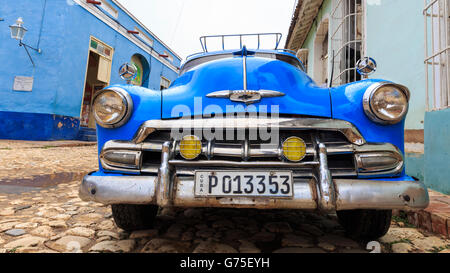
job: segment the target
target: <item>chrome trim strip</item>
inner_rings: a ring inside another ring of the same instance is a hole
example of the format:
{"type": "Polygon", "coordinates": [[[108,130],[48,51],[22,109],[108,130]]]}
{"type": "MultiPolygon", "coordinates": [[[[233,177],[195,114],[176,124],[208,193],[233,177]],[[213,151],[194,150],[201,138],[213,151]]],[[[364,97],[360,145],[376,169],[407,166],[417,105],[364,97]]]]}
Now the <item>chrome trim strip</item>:
{"type": "Polygon", "coordinates": [[[206,97],[213,98],[229,98],[231,95],[233,91],[231,90],[220,90],[222,91],[218,91],[212,92],[206,95],[206,97]]]}
{"type": "Polygon", "coordinates": [[[245,92],[247,92],[247,68],[246,64],[247,60],[247,56],[245,55],[243,55],[243,87],[245,92]]]}
{"type": "MultiPolygon", "coordinates": [[[[294,170],[293,177],[296,178],[305,178],[310,179],[316,175],[316,173],[312,167],[303,167],[295,168],[290,167],[286,168],[279,168],[285,170],[294,170]]],[[[341,178],[341,179],[346,178],[354,178],[358,175],[354,170],[344,169],[330,169],[332,177],[341,178]]],[[[177,166],[176,171],[177,175],[190,176],[195,176],[195,170],[191,167],[181,166],[177,166]]],[[[144,165],[142,169],[141,168],[141,173],[146,175],[151,174],[155,174],[159,171],[157,166],[152,166],[144,165]]],[[[256,169],[256,166],[251,168],[242,168],[243,170],[252,169],[256,169]]],[[[207,166],[202,169],[211,168],[207,166]]]]}
{"type": "MultiPolygon", "coordinates": [[[[362,145],[366,143],[365,139],[354,125],[349,122],[343,120],[320,118],[280,118],[276,119],[266,118],[214,118],[214,123],[218,126],[215,128],[230,129],[257,129],[264,126],[270,128],[301,130],[311,130],[338,131],[345,135],[349,142],[358,145],[362,145]]],[[[211,128],[211,119],[195,118],[193,119],[182,119],[160,120],[150,120],[143,123],[138,130],[132,141],[135,143],[142,143],[149,135],[157,130],[168,130],[184,128],[193,130],[207,128],[211,128]]]]}
{"type": "Polygon", "coordinates": [[[252,162],[242,161],[236,162],[232,161],[216,160],[204,160],[194,161],[174,160],[170,160],[169,164],[176,166],[189,167],[208,167],[212,166],[221,167],[240,167],[245,168],[254,167],[252,168],[259,167],[273,167],[284,168],[282,167],[291,168],[310,168],[319,165],[319,162],[315,161],[294,163],[290,162],[286,162],[258,161],[252,162]]]}

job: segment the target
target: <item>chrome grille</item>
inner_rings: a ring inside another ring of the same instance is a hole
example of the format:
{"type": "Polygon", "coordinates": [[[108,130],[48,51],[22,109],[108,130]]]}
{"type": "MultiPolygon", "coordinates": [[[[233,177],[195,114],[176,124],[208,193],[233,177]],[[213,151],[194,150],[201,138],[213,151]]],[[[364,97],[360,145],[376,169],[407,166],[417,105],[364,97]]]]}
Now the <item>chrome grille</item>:
{"type": "MultiPolygon", "coordinates": [[[[313,168],[319,165],[316,149],[313,139],[317,136],[328,148],[329,164],[331,172],[335,176],[356,176],[356,170],[352,146],[340,132],[332,131],[324,131],[324,132],[312,130],[307,131],[299,130],[284,130],[280,132],[280,139],[279,143],[273,144],[258,140],[228,140],[224,141],[218,140],[202,140],[202,154],[194,160],[186,160],[179,154],[180,147],[179,142],[174,141],[173,150],[173,155],[170,164],[174,165],[177,170],[177,174],[188,175],[193,175],[196,170],[219,168],[225,170],[231,170],[237,168],[243,169],[247,168],[256,169],[268,168],[269,165],[281,170],[293,170],[296,176],[307,177],[311,177],[313,173],[313,168]],[[296,136],[301,138],[305,141],[306,147],[306,155],[304,159],[299,162],[291,162],[282,157],[281,144],[286,138],[296,136]]],[[[170,132],[166,131],[160,132],[156,134],[150,134],[143,143],[143,147],[147,147],[144,152],[141,171],[145,173],[157,173],[160,162],[160,158],[161,144],[170,139],[170,132]]]]}
{"type": "Polygon", "coordinates": [[[112,140],[105,143],[100,154],[100,159],[103,170],[126,173],[143,174],[157,174],[161,166],[163,145],[169,152],[168,164],[176,170],[176,175],[193,175],[196,170],[209,169],[233,170],[238,168],[244,170],[263,169],[292,170],[295,177],[310,177],[315,175],[324,161],[329,168],[333,177],[353,177],[357,176],[362,178],[390,176],[401,174],[404,168],[403,154],[398,147],[389,143],[367,143],[356,127],[347,121],[329,119],[307,118],[281,118],[277,120],[267,119],[235,118],[231,124],[222,119],[215,118],[214,122],[220,124],[225,133],[234,130],[245,131],[244,137],[231,140],[227,134],[226,140],[202,138],[202,147],[200,156],[194,160],[186,160],[179,155],[179,141],[181,137],[171,138],[171,128],[183,128],[187,125],[193,131],[183,135],[195,135],[196,130],[202,130],[210,126],[211,119],[174,120],[150,120],[143,123],[131,141],[112,140]],[[305,142],[306,146],[306,157],[299,162],[289,162],[282,157],[281,144],[286,138],[293,136],[301,137],[305,142]],[[279,134],[279,143],[271,143],[258,136],[250,136],[249,132],[264,126],[268,127],[276,124],[279,134]],[[129,155],[131,150],[135,157],[134,163],[110,161],[129,155]],[[373,158],[379,158],[374,162],[373,158]]]}

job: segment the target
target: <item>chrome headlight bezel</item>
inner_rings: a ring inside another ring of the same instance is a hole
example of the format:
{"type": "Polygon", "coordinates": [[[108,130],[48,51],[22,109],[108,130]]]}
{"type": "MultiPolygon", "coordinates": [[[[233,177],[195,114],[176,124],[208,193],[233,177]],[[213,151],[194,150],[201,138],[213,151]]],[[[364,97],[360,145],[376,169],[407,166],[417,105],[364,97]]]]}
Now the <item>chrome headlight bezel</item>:
{"type": "Polygon", "coordinates": [[[126,123],[130,118],[132,114],[133,110],[133,100],[128,92],[121,88],[115,87],[104,89],[95,94],[93,100],[93,111],[94,111],[93,115],[98,125],[104,128],[116,128],[120,127],[126,123]],[[125,108],[125,111],[117,121],[110,123],[106,123],[99,118],[95,112],[95,107],[96,99],[101,95],[107,92],[111,92],[111,91],[116,93],[120,97],[125,108]]]}
{"type": "Polygon", "coordinates": [[[379,82],[371,85],[366,91],[363,97],[363,106],[365,114],[373,121],[381,124],[388,125],[396,124],[404,119],[408,111],[409,107],[410,93],[409,89],[405,86],[398,84],[390,82],[379,82]],[[406,98],[407,104],[404,113],[400,116],[394,119],[389,120],[381,118],[373,109],[372,105],[373,97],[376,91],[378,91],[381,87],[391,86],[394,87],[404,94],[406,98]]]}

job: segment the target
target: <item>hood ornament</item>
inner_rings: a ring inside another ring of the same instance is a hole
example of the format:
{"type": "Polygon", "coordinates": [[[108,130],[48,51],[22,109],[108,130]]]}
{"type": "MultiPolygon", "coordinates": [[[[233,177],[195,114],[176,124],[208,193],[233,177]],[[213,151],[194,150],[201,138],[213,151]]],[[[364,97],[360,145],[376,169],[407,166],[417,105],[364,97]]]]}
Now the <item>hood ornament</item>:
{"type": "Polygon", "coordinates": [[[221,91],[216,91],[205,95],[210,98],[227,98],[234,102],[240,102],[248,104],[257,103],[263,98],[276,97],[280,97],[285,96],[285,93],[277,91],[269,90],[225,90],[221,91]]]}
{"type": "Polygon", "coordinates": [[[286,96],[282,92],[270,90],[247,90],[247,55],[251,55],[255,52],[248,51],[245,44],[240,51],[233,53],[236,55],[241,55],[243,63],[243,90],[228,90],[216,91],[205,95],[210,98],[227,98],[234,102],[241,102],[246,104],[250,104],[259,102],[263,98],[273,97],[277,97],[286,96]]]}

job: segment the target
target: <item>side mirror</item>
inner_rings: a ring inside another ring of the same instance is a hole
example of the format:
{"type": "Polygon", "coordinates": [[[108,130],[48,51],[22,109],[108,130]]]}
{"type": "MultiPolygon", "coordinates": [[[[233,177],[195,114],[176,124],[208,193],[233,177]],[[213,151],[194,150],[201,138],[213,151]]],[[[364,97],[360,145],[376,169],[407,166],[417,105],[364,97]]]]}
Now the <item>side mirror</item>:
{"type": "Polygon", "coordinates": [[[137,69],[135,65],[134,64],[124,63],[119,69],[119,74],[122,79],[127,81],[127,85],[128,84],[137,76],[137,69]]]}
{"type": "Polygon", "coordinates": [[[356,69],[359,74],[363,76],[367,76],[375,72],[377,68],[377,64],[375,60],[373,58],[369,57],[364,57],[358,61],[356,65],[356,69]]]}

